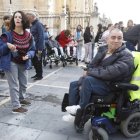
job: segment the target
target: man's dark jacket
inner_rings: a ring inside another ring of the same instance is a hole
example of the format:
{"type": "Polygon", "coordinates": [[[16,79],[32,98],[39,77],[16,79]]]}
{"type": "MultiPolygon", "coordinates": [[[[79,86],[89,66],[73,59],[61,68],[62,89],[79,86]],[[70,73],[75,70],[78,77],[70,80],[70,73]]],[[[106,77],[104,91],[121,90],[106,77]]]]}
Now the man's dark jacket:
{"type": "Polygon", "coordinates": [[[133,73],[135,69],[134,64],[134,60],[132,55],[130,51],[124,46],[123,46],[119,48],[110,56],[104,59],[104,58],[106,54],[108,49],[107,46],[102,46],[101,48],[100,46],[97,54],[93,60],[90,64],[87,71],[87,75],[95,77],[104,81],[109,84],[113,82],[129,82],[131,79],[133,73]]]}
{"type": "Polygon", "coordinates": [[[36,51],[42,51],[44,48],[45,43],[44,34],[44,30],[42,25],[37,18],[35,21],[33,21],[31,28],[31,32],[34,38],[35,43],[36,51]]]}
{"type": "Polygon", "coordinates": [[[124,34],[124,40],[127,41],[131,41],[129,42],[133,43],[134,47],[138,42],[138,51],[140,51],[140,24],[139,24],[137,25],[136,25],[130,29],[126,32],[124,34]]]}

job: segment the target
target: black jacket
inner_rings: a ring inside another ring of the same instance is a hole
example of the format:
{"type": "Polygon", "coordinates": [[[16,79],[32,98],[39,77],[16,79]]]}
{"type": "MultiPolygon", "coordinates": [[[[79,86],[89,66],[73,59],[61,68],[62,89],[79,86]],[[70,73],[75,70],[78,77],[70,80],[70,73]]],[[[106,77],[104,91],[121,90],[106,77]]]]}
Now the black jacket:
{"type": "Polygon", "coordinates": [[[115,51],[112,55],[105,59],[104,58],[106,54],[107,50],[107,46],[102,46],[101,48],[100,46],[97,54],[93,60],[88,67],[87,74],[90,76],[96,77],[97,78],[106,81],[106,83],[119,82],[129,82],[131,79],[133,73],[135,69],[134,64],[134,60],[132,55],[130,51],[124,46],[121,47],[115,51]]]}
{"type": "Polygon", "coordinates": [[[140,24],[139,24],[137,25],[136,25],[126,32],[124,34],[124,39],[125,41],[129,41],[134,44],[134,47],[138,42],[138,49],[140,52],[140,24]]]}

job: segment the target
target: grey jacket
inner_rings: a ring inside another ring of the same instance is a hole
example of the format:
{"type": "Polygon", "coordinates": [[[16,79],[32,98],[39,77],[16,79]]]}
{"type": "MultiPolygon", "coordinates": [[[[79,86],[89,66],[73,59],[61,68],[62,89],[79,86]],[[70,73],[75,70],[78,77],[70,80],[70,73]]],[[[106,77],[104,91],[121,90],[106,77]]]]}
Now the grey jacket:
{"type": "Polygon", "coordinates": [[[115,51],[112,55],[105,59],[104,58],[106,54],[107,50],[107,46],[103,46],[101,47],[100,47],[97,54],[93,60],[88,67],[87,74],[87,75],[95,77],[102,80],[106,81],[106,83],[119,82],[129,82],[131,79],[133,73],[135,69],[134,64],[134,60],[132,55],[130,51],[124,46],[121,47],[115,51]]]}

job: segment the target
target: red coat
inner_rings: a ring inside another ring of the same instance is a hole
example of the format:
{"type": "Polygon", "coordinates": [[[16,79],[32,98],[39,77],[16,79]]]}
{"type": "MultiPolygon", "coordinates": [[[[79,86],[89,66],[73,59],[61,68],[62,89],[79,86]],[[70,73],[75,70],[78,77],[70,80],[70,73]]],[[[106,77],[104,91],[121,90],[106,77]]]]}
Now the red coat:
{"type": "Polygon", "coordinates": [[[64,48],[70,41],[71,43],[71,38],[67,37],[64,32],[65,31],[62,31],[59,36],[58,41],[60,45],[64,48]]]}

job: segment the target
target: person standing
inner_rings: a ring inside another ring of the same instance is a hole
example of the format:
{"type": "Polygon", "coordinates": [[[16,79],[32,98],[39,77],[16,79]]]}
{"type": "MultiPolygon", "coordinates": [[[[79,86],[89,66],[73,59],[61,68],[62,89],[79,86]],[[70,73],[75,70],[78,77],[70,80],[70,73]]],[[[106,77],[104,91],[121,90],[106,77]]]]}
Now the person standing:
{"type": "Polygon", "coordinates": [[[126,46],[129,50],[134,51],[136,50],[140,52],[140,24],[138,24],[132,27],[130,28],[132,29],[130,29],[125,32],[124,33],[124,39],[126,42],[126,46]],[[136,46],[137,44],[137,48],[136,46]]]}
{"type": "Polygon", "coordinates": [[[94,29],[92,25],[90,26],[90,30],[92,37],[91,41],[92,43],[92,60],[94,56],[94,47],[95,43],[94,38],[94,29]]]}
{"type": "Polygon", "coordinates": [[[9,15],[5,15],[3,18],[3,24],[1,28],[2,29],[2,33],[6,32],[7,30],[7,25],[10,21],[10,17],[11,18],[9,15]]]}
{"type": "Polygon", "coordinates": [[[87,26],[84,33],[84,44],[85,52],[85,56],[84,60],[85,58],[85,62],[87,65],[90,61],[91,63],[92,57],[92,41],[91,43],[93,36],[91,35],[91,31],[89,26],[87,26]]]}
{"type": "Polygon", "coordinates": [[[74,37],[78,44],[77,47],[77,57],[79,61],[82,61],[83,57],[82,59],[82,54],[83,40],[83,35],[82,26],[80,25],[78,25],[76,29],[76,31],[74,37]]]}
{"type": "MultiPolygon", "coordinates": [[[[3,24],[1,28],[2,33],[7,32],[5,31],[9,31],[10,27],[10,16],[9,15],[5,15],[3,18],[3,24]]],[[[1,77],[4,77],[5,75],[4,71],[1,69],[1,59],[0,61],[0,73],[1,77]]]]}
{"type": "Polygon", "coordinates": [[[11,100],[13,108],[12,112],[15,113],[23,113],[28,111],[28,110],[20,106],[23,104],[26,105],[32,104],[24,98],[24,94],[26,93],[27,85],[27,69],[30,69],[31,66],[30,59],[33,58],[35,52],[35,48],[33,39],[31,34],[27,31],[26,30],[27,27],[29,27],[29,22],[25,14],[21,11],[16,11],[13,15],[13,16],[10,22],[10,29],[12,30],[1,35],[0,42],[0,52],[1,66],[3,70],[4,70],[8,81],[10,93],[11,100]]]}
{"type": "Polygon", "coordinates": [[[133,20],[130,19],[129,21],[128,19],[127,26],[124,30],[125,32],[131,29],[134,25],[133,20]]]}
{"type": "Polygon", "coordinates": [[[30,78],[34,78],[34,80],[41,80],[43,77],[42,59],[42,53],[44,48],[45,42],[44,35],[44,31],[42,23],[40,23],[40,22],[37,18],[35,13],[31,12],[30,12],[26,14],[28,18],[31,25],[31,29],[30,30],[33,36],[34,37],[36,50],[34,58],[32,59],[32,63],[35,69],[36,73],[35,75],[30,78]]]}

